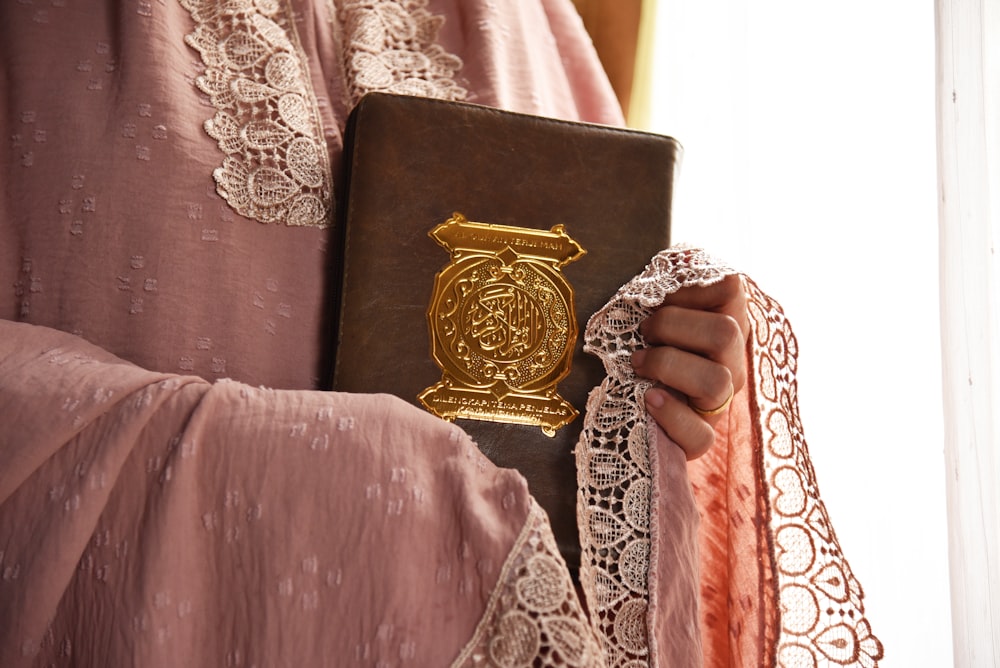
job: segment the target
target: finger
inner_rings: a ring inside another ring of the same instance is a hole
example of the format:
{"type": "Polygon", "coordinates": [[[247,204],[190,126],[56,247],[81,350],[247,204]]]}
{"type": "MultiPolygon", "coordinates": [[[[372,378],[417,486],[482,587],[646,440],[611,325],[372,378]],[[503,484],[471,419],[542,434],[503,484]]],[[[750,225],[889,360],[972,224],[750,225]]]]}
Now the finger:
{"type": "Polygon", "coordinates": [[[672,305],[666,305],[656,310],[640,324],[640,332],[648,343],[655,345],[672,345],[711,356],[715,353],[743,347],[745,339],[743,329],[737,320],[728,314],[694,309],[672,305]]]}
{"type": "Polygon", "coordinates": [[[723,404],[736,388],[731,370],[728,366],[691,352],[668,346],[658,346],[635,351],[632,356],[632,365],[638,375],[660,383],[687,396],[692,404],[703,410],[711,410],[723,404]]]}
{"type": "Polygon", "coordinates": [[[733,274],[725,277],[720,280],[708,285],[683,287],[668,295],[664,300],[664,304],[673,304],[690,308],[707,309],[714,309],[723,307],[730,302],[738,299],[743,292],[742,281],[738,275],[733,274]]]}
{"type": "Polygon", "coordinates": [[[749,323],[746,307],[746,296],[742,280],[738,275],[730,275],[715,283],[707,286],[695,286],[682,288],[666,297],[663,304],[706,311],[712,311],[725,314],[735,319],[745,336],[749,330],[749,323]]]}
{"type": "MultiPolygon", "coordinates": [[[[694,310],[673,306],[665,306],[655,312],[640,325],[640,331],[646,341],[655,347],[667,346],[696,353],[727,367],[733,375],[730,379],[737,390],[743,387],[746,378],[745,347],[745,337],[736,320],[725,314],[694,310]]],[[[673,385],[654,374],[648,377],[673,385]]]]}
{"type": "Polygon", "coordinates": [[[646,391],[645,396],[646,409],[670,437],[685,453],[688,460],[696,459],[706,453],[714,445],[715,434],[711,425],[691,410],[684,398],[663,388],[653,387],[646,391]]]}

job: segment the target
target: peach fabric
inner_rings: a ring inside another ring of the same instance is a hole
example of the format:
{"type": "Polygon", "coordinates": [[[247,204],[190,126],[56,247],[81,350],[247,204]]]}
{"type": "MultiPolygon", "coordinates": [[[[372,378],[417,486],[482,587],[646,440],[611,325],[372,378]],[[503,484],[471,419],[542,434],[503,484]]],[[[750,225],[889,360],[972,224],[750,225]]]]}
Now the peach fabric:
{"type": "Polygon", "coordinates": [[[760,455],[760,446],[753,437],[756,431],[750,417],[748,389],[734,400],[727,420],[718,424],[716,446],[705,457],[690,463],[687,469],[698,505],[704,514],[720,520],[704,523],[699,534],[698,553],[702,570],[707,574],[700,582],[700,614],[705,666],[768,665],[777,641],[776,575],[772,573],[770,559],[752,555],[770,555],[769,533],[766,529],[766,483],[759,479],[757,459],[760,455]]]}
{"type": "Polygon", "coordinates": [[[579,484],[578,513],[581,536],[581,579],[592,621],[607,652],[620,665],[723,666],[735,665],[874,666],[883,655],[882,644],[872,633],[864,608],[863,591],[842,551],[820,496],[798,413],[796,380],[796,339],[779,305],[745,276],[740,277],[748,300],[747,384],[736,396],[716,430],[714,449],[687,467],[678,449],[646,413],[642,396],[652,383],[636,376],[629,362],[633,350],[646,345],[639,333],[639,325],[676,290],[711,285],[734,271],[699,249],[679,248],[662,251],[587,322],[584,349],[600,357],[608,375],[590,395],[576,454],[579,484]]]}

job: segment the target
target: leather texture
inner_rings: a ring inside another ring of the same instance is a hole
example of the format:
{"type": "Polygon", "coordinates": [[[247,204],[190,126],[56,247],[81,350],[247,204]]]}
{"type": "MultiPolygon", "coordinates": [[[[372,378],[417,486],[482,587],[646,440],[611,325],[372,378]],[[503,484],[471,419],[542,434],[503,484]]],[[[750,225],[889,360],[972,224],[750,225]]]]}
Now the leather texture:
{"type": "MultiPolygon", "coordinates": [[[[432,355],[426,312],[432,296],[435,275],[449,262],[449,254],[427,234],[457,211],[472,221],[548,230],[559,223],[588,253],[562,270],[574,290],[578,334],[570,373],[558,384],[558,392],[583,414],[588,394],[605,376],[600,360],[582,351],[582,336],[588,317],[606,303],[622,285],[641,272],[654,254],[669,245],[671,191],[680,147],[674,139],[654,134],[512,113],[476,105],[373,92],[361,100],[351,115],[346,138],[346,201],[339,203],[343,256],[339,295],[339,314],[332,388],[339,391],[391,393],[419,406],[418,394],[442,378],[432,355]]],[[[579,566],[574,449],[582,428],[581,416],[549,438],[538,427],[461,419],[456,422],[472,436],[482,451],[499,466],[518,469],[527,480],[531,492],[549,515],[560,549],[572,570],[579,566]]]]}

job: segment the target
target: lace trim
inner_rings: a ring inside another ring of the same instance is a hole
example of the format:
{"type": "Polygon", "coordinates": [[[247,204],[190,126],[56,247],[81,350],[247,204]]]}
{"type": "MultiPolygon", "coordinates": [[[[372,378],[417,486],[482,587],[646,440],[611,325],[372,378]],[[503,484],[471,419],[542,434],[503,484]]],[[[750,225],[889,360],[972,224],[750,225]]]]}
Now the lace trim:
{"type": "Polygon", "coordinates": [[[240,214],[263,223],[282,222],[286,224],[325,227],[331,225],[332,197],[331,170],[315,96],[290,9],[280,0],[178,0],[191,14],[196,28],[184,40],[199,53],[206,70],[196,81],[198,88],[208,95],[217,113],[203,125],[225,155],[222,166],[213,171],[218,193],[240,214]]]}
{"type": "MultiPolygon", "coordinates": [[[[583,550],[581,576],[594,623],[610,665],[631,667],[650,664],[647,616],[649,601],[651,478],[648,435],[642,398],[650,383],[635,376],[628,361],[633,350],[644,346],[637,326],[671,293],[682,287],[715,283],[733,271],[700,251],[681,249],[659,253],[643,273],[628,284],[588,323],[584,349],[601,357],[609,376],[589,397],[583,432],[577,450],[579,493],[578,515],[583,550]]],[[[763,448],[759,474],[768,485],[768,517],[781,618],[776,659],[780,665],[813,665],[876,666],[883,649],[864,616],[863,593],[842,552],[820,499],[798,416],[795,378],[796,341],[779,306],[745,278],[751,319],[752,370],[763,448]]]]}
{"type": "Polygon", "coordinates": [[[645,346],[638,332],[638,325],[663,302],[664,296],[686,286],[711,284],[723,278],[730,270],[710,264],[704,256],[689,252],[658,254],[646,271],[621,289],[611,301],[591,318],[586,329],[584,350],[601,357],[608,377],[589,395],[583,429],[576,452],[579,489],[578,518],[582,543],[581,579],[592,615],[610,665],[631,668],[651,663],[647,623],[649,600],[651,494],[653,489],[646,415],[642,397],[652,383],[636,376],[630,364],[631,352],[645,346]]]}
{"type": "Polygon", "coordinates": [[[469,92],[456,83],[455,76],[463,64],[460,58],[445,51],[437,42],[439,31],[445,19],[426,11],[427,0],[347,0],[336,14],[345,36],[345,66],[352,104],[369,92],[380,91],[451,100],[464,100],[469,92]]]}
{"type": "Polygon", "coordinates": [[[482,619],[472,638],[461,654],[452,665],[456,667],[501,666],[507,668],[523,666],[562,668],[577,666],[603,666],[601,650],[579,602],[565,564],[560,555],[544,512],[532,501],[532,507],[524,527],[505,564],[482,619]]]}
{"type": "Polygon", "coordinates": [[[777,651],[778,665],[834,665],[874,667],[883,656],[882,644],[872,633],[864,614],[863,591],[845,558],[821,499],[798,411],[796,371],[797,341],[780,306],[749,279],[744,278],[752,333],[752,373],[755,380],[754,397],[760,418],[757,425],[763,446],[760,476],[767,482],[770,531],[781,615],[777,651]]]}

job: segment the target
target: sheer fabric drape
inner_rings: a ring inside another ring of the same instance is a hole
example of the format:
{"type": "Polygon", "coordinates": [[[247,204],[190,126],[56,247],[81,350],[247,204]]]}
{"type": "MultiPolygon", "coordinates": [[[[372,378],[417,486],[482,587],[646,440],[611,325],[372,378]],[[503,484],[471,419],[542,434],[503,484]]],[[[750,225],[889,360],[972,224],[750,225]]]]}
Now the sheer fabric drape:
{"type": "Polygon", "coordinates": [[[1000,665],[1000,517],[1000,298],[1000,259],[995,252],[1000,235],[1000,43],[1000,4],[989,0],[937,0],[937,97],[943,387],[954,649],[956,666],[1000,665]]]}

